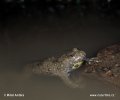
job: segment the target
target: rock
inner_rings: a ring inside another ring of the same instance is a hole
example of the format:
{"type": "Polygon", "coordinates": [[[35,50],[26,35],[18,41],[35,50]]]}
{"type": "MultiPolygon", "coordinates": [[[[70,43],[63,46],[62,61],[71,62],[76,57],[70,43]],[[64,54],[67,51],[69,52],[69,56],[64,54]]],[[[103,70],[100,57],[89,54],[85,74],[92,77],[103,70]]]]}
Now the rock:
{"type": "Polygon", "coordinates": [[[109,80],[109,82],[113,83],[120,86],[119,82],[120,84],[120,42],[115,44],[114,44],[103,49],[99,50],[96,57],[90,58],[90,61],[89,59],[88,63],[85,64],[86,67],[85,72],[87,73],[91,73],[96,72],[96,74],[100,74],[99,75],[107,80],[109,80]]]}

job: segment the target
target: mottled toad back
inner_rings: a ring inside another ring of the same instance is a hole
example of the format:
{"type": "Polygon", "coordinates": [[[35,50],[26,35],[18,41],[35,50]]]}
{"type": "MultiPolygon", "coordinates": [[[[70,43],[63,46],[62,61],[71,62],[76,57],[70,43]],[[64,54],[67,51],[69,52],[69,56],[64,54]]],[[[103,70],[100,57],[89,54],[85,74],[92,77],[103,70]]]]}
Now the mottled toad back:
{"type": "Polygon", "coordinates": [[[78,85],[76,85],[71,81],[69,77],[70,73],[81,66],[85,58],[86,54],[85,52],[80,50],[76,48],[75,48],[70,52],[68,52],[68,53],[61,56],[57,58],[53,57],[47,59],[42,62],[38,62],[33,64],[28,65],[28,67],[31,66],[32,68],[32,72],[38,74],[46,74],[50,75],[59,76],[62,80],[63,78],[64,82],[71,86],[77,87],[76,86],[78,85]]]}

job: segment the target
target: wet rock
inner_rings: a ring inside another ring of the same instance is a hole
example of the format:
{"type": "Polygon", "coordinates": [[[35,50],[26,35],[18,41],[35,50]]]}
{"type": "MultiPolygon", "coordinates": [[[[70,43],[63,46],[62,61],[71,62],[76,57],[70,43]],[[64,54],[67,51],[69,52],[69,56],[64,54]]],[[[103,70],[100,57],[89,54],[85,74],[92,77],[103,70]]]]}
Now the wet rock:
{"type": "Polygon", "coordinates": [[[103,49],[98,51],[97,56],[95,57],[89,59],[91,60],[87,61],[89,62],[85,64],[86,67],[85,72],[87,73],[91,73],[96,72],[96,74],[100,74],[99,75],[107,80],[109,80],[109,81],[114,83],[120,86],[119,84],[120,82],[120,42],[115,44],[114,44],[103,49]]]}

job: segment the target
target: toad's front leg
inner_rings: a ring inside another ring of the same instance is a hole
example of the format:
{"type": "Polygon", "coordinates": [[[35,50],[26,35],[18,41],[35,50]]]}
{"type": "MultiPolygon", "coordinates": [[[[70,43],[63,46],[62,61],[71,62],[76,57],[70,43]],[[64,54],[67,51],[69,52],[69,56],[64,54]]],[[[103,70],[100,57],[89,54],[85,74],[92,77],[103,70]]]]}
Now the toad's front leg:
{"type": "Polygon", "coordinates": [[[60,78],[61,78],[64,83],[69,87],[74,88],[79,88],[79,85],[73,81],[70,77],[70,74],[64,73],[62,73],[58,75],[59,77],[60,78]]]}

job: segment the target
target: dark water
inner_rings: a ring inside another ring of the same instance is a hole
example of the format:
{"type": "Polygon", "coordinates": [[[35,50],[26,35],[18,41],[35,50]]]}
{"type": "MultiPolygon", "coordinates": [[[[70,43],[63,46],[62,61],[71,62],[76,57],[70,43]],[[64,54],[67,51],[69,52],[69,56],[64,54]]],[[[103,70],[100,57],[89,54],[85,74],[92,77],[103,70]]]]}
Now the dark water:
{"type": "Polygon", "coordinates": [[[111,84],[106,83],[102,80],[99,80],[99,77],[95,77],[89,76],[89,77],[81,73],[79,80],[82,88],[77,88],[75,89],[67,87],[60,79],[56,77],[44,76],[35,75],[25,76],[28,74],[23,73],[24,66],[29,63],[34,62],[47,57],[54,56],[58,56],[71,49],[75,47],[79,48],[83,50],[87,53],[88,57],[94,56],[98,50],[106,46],[114,43],[120,40],[120,20],[115,18],[111,19],[103,18],[99,18],[98,16],[90,15],[87,17],[82,17],[80,18],[73,15],[65,17],[59,18],[61,17],[57,17],[50,15],[52,16],[37,18],[39,17],[33,18],[32,17],[26,18],[8,19],[7,24],[1,28],[0,41],[0,100],[7,100],[11,99],[16,100],[82,100],[80,99],[89,100],[120,100],[120,89],[115,87],[111,84]],[[93,94],[104,93],[108,94],[110,93],[114,94],[115,92],[115,97],[91,97],[88,95],[93,94]],[[25,97],[4,97],[3,94],[5,93],[21,93],[25,94],[25,97]]]}

